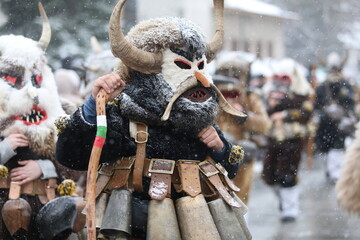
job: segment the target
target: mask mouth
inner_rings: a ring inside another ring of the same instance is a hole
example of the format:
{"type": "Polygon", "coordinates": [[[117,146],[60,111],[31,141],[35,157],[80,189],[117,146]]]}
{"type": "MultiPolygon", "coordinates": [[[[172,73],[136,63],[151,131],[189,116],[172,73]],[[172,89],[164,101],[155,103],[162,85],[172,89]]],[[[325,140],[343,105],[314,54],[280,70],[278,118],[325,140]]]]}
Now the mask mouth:
{"type": "MultiPolygon", "coordinates": [[[[162,121],[166,121],[169,119],[170,115],[173,105],[178,98],[183,96],[189,99],[194,102],[203,102],[212,97],[209,91],[204,87],[199,87],[197,79],[194,77],[190,77],[184,82],[180,85],[170,100],[161,119],[162,121]]],[[[210,84],[210,88],[214,90],[218,96],[218,103],[221,109],[230,114],[236,116],[243,118],[248,117],[244,113],[240,112],[235,109],[227,102],[225,98],[220,91],[214,84],[210,84]]]]}
{"type": "Polygon", "coordinates": [[[17,115],[15,116],[15,120],[17,120],[21,121],[26,125],[39,125],[39,124],[47,119],[47,115],[46,111],[42,109],[35,105],[34,105],[30,111],[30,112],[22,114],[23,115],[17,115]]]}
{"type": "Polygon", "coordinates": [[[188,99],[193,102],[204,102],[210,98],[212,97],[209,91],[204,87],[196,87],[191,89],[190,89],[185,92],[182,96],[188,99]]]}

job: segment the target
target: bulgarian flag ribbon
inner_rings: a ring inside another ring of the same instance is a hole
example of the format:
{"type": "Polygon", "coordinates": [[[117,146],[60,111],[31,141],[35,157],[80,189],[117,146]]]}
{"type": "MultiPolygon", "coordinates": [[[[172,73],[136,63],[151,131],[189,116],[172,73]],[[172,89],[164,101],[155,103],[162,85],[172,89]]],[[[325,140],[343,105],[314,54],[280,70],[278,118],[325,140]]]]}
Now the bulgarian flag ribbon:
{"type": "Polygon", "coordinates": [[[95,138],[89,162],[87,174],[86,199],[86,215],[87,237],[88,240],[96,240],[96,228],[95,215],[96,181],[96,177],[100,159],[102,149],[104,145],[106,138],[107,131],[106,108],[106,104],[109,98],[109,96],[104,89],[100,89],[100,90],[96,98],[97,127],[96,137],[95,138]]]}
{"type": "Polygon", "coordinates": [[[106,138],[107,128],[106,119],[106,115],[101,115],[97,116],[97,129],[96,136],[93,147],[97,146],[96,147],[102,148],[105,142],[106,138]]]}

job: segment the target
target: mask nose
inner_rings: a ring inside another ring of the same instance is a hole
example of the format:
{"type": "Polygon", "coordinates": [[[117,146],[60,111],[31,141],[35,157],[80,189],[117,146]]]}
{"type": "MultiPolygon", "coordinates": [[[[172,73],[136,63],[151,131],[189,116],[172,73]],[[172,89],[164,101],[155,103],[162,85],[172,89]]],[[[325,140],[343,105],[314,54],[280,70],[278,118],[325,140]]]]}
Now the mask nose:
{"type": "Polygon", "coordinates": [[[196,78],[203,86],[208,88],[209,86],[210,88],[210,84],[209,82],[205,76],[199,72],[195,71],[197,72],[194,73],[196,78]]]}
{"type": "Polygon", "coordinates": [[[39,104],[39,100],[37,90],[35,87],[29,87],[28,89],[28,93],[34,104],[37,105],[39,104]]]}

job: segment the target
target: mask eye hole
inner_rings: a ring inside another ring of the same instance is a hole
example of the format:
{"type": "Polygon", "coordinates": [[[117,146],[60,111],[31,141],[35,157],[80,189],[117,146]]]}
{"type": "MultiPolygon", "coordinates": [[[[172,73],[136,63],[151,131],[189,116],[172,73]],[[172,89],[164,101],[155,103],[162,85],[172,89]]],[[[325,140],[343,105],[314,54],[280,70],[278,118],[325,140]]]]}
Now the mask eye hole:
{"type": "Polygon", "coordinates": [[[205,69],[204,68],[204,61],[202,61],[197,64],[199,70],[205,69]]]}
{"type": "Polygon", "coordinates": [[[0,72],[0,75],[2,79],[3,79],[13,87],[19,89],[23,87],[23,78],[20,76],[16,74],[15,74],[0,72]]]}
{"type": "Polygon", "coordinates": [[[180,59],[176,59],[174,62],[179,68],[184,69],[191,69],[191,64],[185,61],[180,59]]]}
{"type": "Polygon", "coordinates": [[[33,75],[31,79],[32,81],[33,86],[37,87],[38,89],[41,85],[42,81],[42,76],[40,75],[33,75]]]}

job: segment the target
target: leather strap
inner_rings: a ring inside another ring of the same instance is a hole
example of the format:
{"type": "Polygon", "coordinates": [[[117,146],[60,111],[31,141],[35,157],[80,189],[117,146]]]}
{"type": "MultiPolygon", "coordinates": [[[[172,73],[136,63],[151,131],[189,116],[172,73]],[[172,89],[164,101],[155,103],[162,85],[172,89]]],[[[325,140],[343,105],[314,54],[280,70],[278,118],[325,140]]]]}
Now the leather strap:
{"type": "Polygon", "coordinates": [[[223,184],[221,180],[219,175],[219,171],[211,164],[209,162],[205,160],[199,164],[200,171],[206,176],[209,181],[215,188],[218,192],[219,194],[224,200],[227,204],[233,207],[239,208],[241,205],[235,200],[233,198],[229,193],[223,184]]]}
{"type": "Polygon", "coordinates": [[[17,182],[11,182],[10,184],[9,195],[9,199],[12,200],[18,199],[20,198],[21,190],[21,185],[17,182]]]}
{"type": "MultiPolygon", "coordinates": [[[[144,165],[144,161],[146,154],[146,143],[148,139],[147,125],[144,124],[139,122],[136,122],[136,132],[134,137],[136,144],[137,142],[136,156],[133,175],[133,180],[134,188],[136,192],[143,192],[142,179],[144,165]]],[[[132,127],[134,122],[130,122],[130,133],[132,133],[132,127]]]]}
{"type": "Polygon", "coordinates": [[[174,170],[175,166],[175,161],[173,160],[157,159],[152,159],[149,168],[149,173],[151,173],[151,178],[150,185],[148,193],[151,198],[151,199],[158,200],[162,200],[166,197],[171,195],[171,180],[172,176],[171,176],[174,170]]]}
{"type": "Polygon", "coordinates": [[[238,192],[240,191],[240,188],[236,186],[232,180],[228,177],[228,173],[224,167],[219,163],[216,163],[212,158],[208,157],[206,160],[216,167],[220,174],[220,177],[227,186],[229,188],[233,191],[238,192]]]}
{"type": "Polygon", "coordinates": [[[0,188],[9,188],[9,199],[18,199],[20,196],[20,194],[32,195],[33,196],[37,195],[40,196],[46,196],[45,202],[46,202],[55,198],[56,196],[57,179],[54,179],[56,178],[41,180],[43,179],[37,179],[22,185],[16,182],[10,182],[10,178],[9,177],[6,179],[4,179],[0,181],[0,188]]]}
{"type": "Polygon", "coordinates": [[[116,162],[114,167],[113,168],[114,172],[107,185],[106,186],[105,191],[110,191],[114,189],[119,189],[119,188],[127,186],[129,177],[131,170],[133,164],[135,160],[135,157],[123,157],[116,162]]]}
{"type": "Polygon", "coordinates": [[[105,188],[108,183],[110,179],[113,174],[113,166],[111,165],[102,165],[97,173],[96,189],[95,198],[97,198],[105,188]]]}
{"type": "Polygon", "coordinates": [[[178,160],[177,163],[180,178],[181,184],[181,189],[190,196],[194,197],[201,193],[201,189],[199,171],[198,161],[182,160],[178,160]]]}

